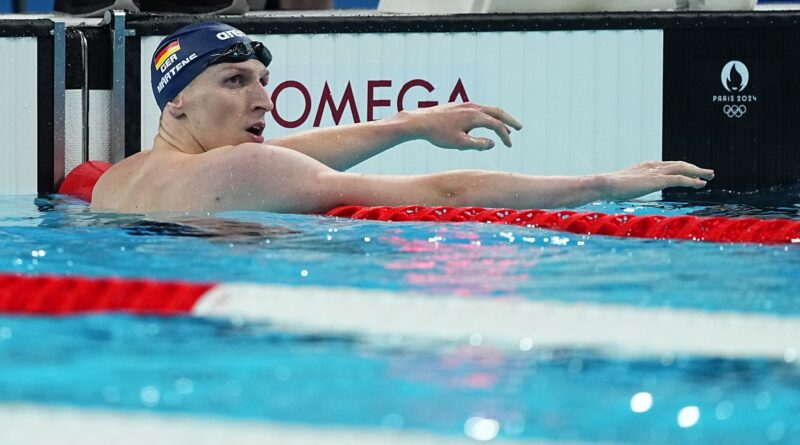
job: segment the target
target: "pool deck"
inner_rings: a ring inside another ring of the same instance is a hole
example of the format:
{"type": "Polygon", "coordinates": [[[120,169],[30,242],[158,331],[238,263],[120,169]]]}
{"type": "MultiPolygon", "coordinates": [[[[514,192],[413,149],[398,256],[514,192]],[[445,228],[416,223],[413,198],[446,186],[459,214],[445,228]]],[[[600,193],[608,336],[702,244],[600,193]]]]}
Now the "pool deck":
{"type": "MultiPolygon", "coordinates": [[[[211,445],[226,443],[245,445],[279,444],[284,445],[306,445],[310,444],[339,445],[473,445],[481,442],[465,437],[444,436],[421,432],[411,432],[388,428],[372,429],[325,426],[306,427],[300,425],[229,420],[213,420],[205,418],[162,413],[134,412],[113,412],[78,408],[11,403],[0,405],[0,443],[7,445],[52,444],[70,444],[95,445],[112,443],[117,445],[158,444],[178,444],[211,445]]],[[[583,442],[554,442],[546,440],[516,440],[504,438],[501,443],[511,445],[589,445],[583,442]]],[[[608,441],[600,445],[611,445],[608,441]]]]}

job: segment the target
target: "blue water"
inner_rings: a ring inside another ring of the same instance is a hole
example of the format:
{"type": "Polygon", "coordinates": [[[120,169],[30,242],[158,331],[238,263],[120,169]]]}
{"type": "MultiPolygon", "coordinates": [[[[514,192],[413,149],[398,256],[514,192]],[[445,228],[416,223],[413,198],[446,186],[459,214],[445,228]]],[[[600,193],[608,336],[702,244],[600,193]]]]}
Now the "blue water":
{"type": "MultiPolygon", "coordinates": [[[[800,443],[800,371],[795,360],[737,360],[692,356],[633,358],[609,357],[598,351],[537,349],[515,352],[465,344],[413,344],[397,339],[386,344],[362,338],[287,334],[268,325],[204,319],[94,315],[62,318],[0,316],[0,400],[66,404],[124,410],[168,411],[196,415],[322,425],[399,429],[463,436],[465,424],[472,417],[494,418],[500,425],[499,437],[634,443],[800,443]],[[698,406],[701,420],[689,428],[679,427],[675,416],[686,406],[698,406]],[[640,391],[652,394],[654,406],[644,414],[631,411],[631,397],[640,391]]],[[[254,212],[232,212],[215,215],[162,215],[158,218],[90,213],[84,205],[57,198],[0,197],[0,272],[36,274],[148,277],[206,282],[231,281],[418,291],[432,295],[447,294],[588,302],[794,315],[800,314],[800,296],[796,284],[800,267],[800,246],[764,246],[621,239],[572,235],[527,228],[473,224],[382,223],[254,212]]],[[[779,205],[767,206],[751,197],[737,197],[739,203],[651,203],[591,204],[584,209],[637,214],[744,214],[798,219],[798,198],[790,192],[779,205]]]]}
{"type": "MultiPolygon", "coordinates": [[[[277,284],[354,287],[468,295],[519,296],[532,299],[618,303],[645,306],[698,308],[800,314],[800,294],[792,291],[800,269],[800,246],[764,246],[626,239],[574,235],[521,227],[479,224],[387,223],[256,212],[229,212],[211,216],[162,215],[160,221],[124,215],[90,213],[84,204],[59,205],[56,210],[39,211],[29,198],[17,198],[20,205],[31,207],[26,215],[0,207],[0,272],[94,276],[147,277],[205,282],[239,281],[277,284]]],[[[647,214],[712,213],[710,206],[682,207],[635,203],[589,205],[583,208],[614,213],[647,214]]],[[[722,206],[715,212],[730,214],[732,209],[722,206]]]]}

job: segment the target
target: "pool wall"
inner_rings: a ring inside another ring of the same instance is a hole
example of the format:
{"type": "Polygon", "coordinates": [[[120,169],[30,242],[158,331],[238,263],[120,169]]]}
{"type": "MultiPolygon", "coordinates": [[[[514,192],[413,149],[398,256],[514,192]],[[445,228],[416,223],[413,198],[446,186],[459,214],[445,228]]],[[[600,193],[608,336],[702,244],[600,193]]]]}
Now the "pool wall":
{"type": "Polygon", "coordinates": [[[53,147],[57,142],[63,148],[63,126],[63,105],[56,114],[54,98],[59,96],[53,92],[59,88],[58,82],[54,82],[54,24],[48,20],[0,20],[0,74],[2,94],[0,102],[0,132],[4,146],[0,151],[0,194],[24,194],[35,193],[39,187],[51,187],[54,180],[52,176],[56,162],[53,158],[53,147]],[[56,120],[62,123],[59,130],[53,126],[56,120]]]}
{"type": "MultiPolygon", "coordinates": [[[[403,16],[361,12],[299,16],[280,14],[219,18],[266,42],[275,56],[269,90],[277,106],[268,117],[268,137],[318,127],[379,119],[398,111],[452,101],[470,101],[501,106],[525,123],[523,131],[513,134],[514,146],[478,153],[435,149],[422,142],[411,142],[355,167],[355,171],[388,174],[412,174],[459,168],[482,168],[537,174],[583,174],[617,169],[645,159],[682,159],[718,170],[712,187],[746,191],[796,183],[800,178],[800,128],[796,124],[800,111],[800,87],[792,80],[800,70],[800,12],[768,12],[723,13],[505,14],[438,16],[403,16]]],[[[62,138],[67,146],[62,156],[58,135],[37,144],[36,166],[27,139],[5,151],[0,168],[8,170],[0,184],[0,193],[51,192],[62,176],[53,160],[63,157],[66,172],[82,161],[81,148],[85,138],[81,88],[87,87],[90,97],[87,121],[90,158],[118,160],[151,146],[159,113],[150,91],[149,58],[161,38],[194,18],[117,13],[101,23],[68,23],[65,40],[66,118],[62,138]],[[88,43],[88,76],[84,77],[78,30],[84,33],[88,43]]],[[[11,124],[18,134],[27,134],[24,125],[38,122],[37,128],[53,127],[53,112],[37,119],[17,115],[11,124]]],[[[14,85],[12,67],[0,68],[7,85],[14,85]]],[[[9,93],[26,94],[36,88],[15,87],[9,93]]]]}

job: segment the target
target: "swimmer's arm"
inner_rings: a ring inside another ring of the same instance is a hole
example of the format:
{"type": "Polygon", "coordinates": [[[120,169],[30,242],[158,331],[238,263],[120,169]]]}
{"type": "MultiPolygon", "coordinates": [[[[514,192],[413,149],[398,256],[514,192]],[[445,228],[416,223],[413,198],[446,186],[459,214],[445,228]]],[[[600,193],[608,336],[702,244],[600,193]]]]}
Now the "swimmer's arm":
{"type": "Polygon", "coordinates": [[[400,115],[395,117],[371,122],[310,130],[270,140],[264,144],[285,147],[300,152],[322,163],[335,170],[342,171],[346,170],[398,144],[415,139],[414,135],[408,130],[409,126],[400,115]]]}
{"type": "Polygon", "coordinates": [[[245,155],[240,162],[244,183],[238,185],[237,208],[254,209],[292,213],[322,213],[341,205],[360,205],[365,206],[418,204],[429,206],[469,206],[524,209],[570,207],[602,199],[613,200],[631,199],[668,187],[680,186],[701,188],[714,173],[683,162],[667,162],[645,163],[611,174],[571,177],[543,177],[486,171],[454,171],[427,175],[407,176],[380,176],[338,172],[308,157],[284,148],[256,146],[256,151],[236,150],[245,155]]]}
{"type": "Polygon", "coordinates": [[[520,130],[522,125],[500,108],[484,106],[470,103],[458,104],[451,103],[429,108],[402,112],[392,117],[377,121],[313,130],[271,140],[266,143],[292,149],[307,155],[338,171],[346,170],[388,149],[404,142],[420,139],[428,141],[439,147],[463,150],[486,150],[495,146],[491,139],[470,136],[469,132],[476,128],[487,128],[493,130],[506,146],[511,146],[510,127],[520,130]]]}
{"type": "Polygon", "coordinates": [[[342,173],[328,175],[326,188],[338,191],[344,198],[344,203],[363,206],[418,204],[427,206],[480,207],[492,208],[537,209],[572,207],[599,200],[621,201],[635,198],[670,187],[703,188],[715,173],[681,161],[662,162],[646,162],[612,173],[583,176],[534,176],[510,173],[475,170],[453,171],[428,175],[410,176],[379,176],[342,173]]]}

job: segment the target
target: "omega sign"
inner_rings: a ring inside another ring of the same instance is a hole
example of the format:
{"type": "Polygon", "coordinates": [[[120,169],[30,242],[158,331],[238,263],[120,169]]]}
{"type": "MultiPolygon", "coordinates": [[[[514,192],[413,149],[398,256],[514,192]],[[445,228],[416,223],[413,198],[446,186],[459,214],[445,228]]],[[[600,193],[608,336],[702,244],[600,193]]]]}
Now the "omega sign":
{"type": "Polygon", "coordinates": [[[731,60],[723,66],[721,73],[721,83],[726,93],[712,96],[713,103],[720,103],[723,114],[732,119],[738,119],[744,117],[748,111],[747,103],[757,102],[757,96],[750,94],[742,94],[748,86],[750,82],[750,75],[748,67],[742,62],[737,60],[731,60]]]}
{"type": "MultiPolygon", "coordinates": [[[[342,96],[335,98],[327,81],[324,85],[320,97],[312,97],[307,86],[296,80],[287,80],[277,85],[272,92],[272,100],[275,105],[271,116],[283,128],[296,128],[305,124],[313,114],[313,127],[319,127],[326,111],[330,113],[337,126],[346,112],[355,124],[363,121],[365,116],[366,121],[373,121],[376,108],[396,107],[398,113],[408,107],[423,108],[439,105],[439,100],[424,100],[413,103],[406,103],[406,95],[413,89],[422,89],[433,95],[441,90],[425,79],[411,79],[397,88],[392,80],[367,80],[367,98],[365,103],[357,103],[351,82],[348,82],[342,96]],[[282,115],[277,105],[279,96],[288,90],[295,90],[302,96],[304,104],[303,111],[299,117],[289,117],[282,115]]],[[[443,100],[446,96],[447,102],[469,101],[468,95],[460,77],[452,87],[446,87],[447,96],[439,95],[443,100]]]]}

